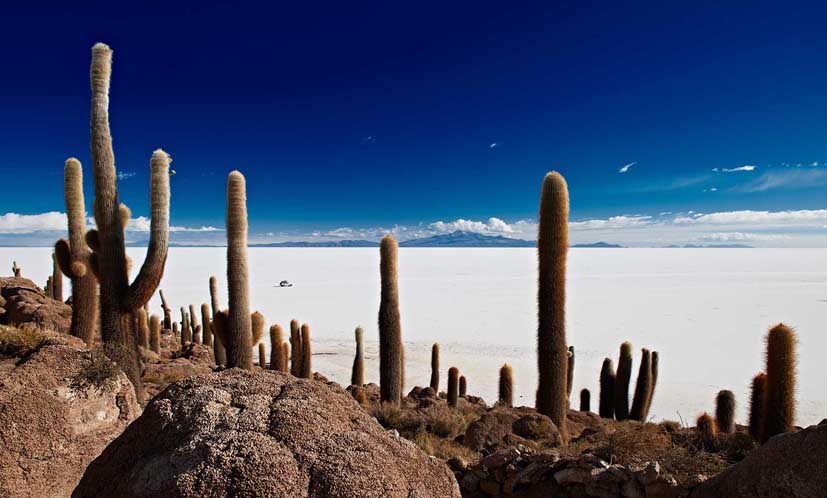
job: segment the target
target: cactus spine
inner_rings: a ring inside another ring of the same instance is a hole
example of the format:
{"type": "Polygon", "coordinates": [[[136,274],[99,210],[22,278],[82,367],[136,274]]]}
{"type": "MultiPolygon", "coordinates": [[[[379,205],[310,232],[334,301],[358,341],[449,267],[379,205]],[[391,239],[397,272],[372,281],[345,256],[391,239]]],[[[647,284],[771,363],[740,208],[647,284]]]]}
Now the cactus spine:
{"type": "Polygon", "coordinates": [[[566,182],[560,174],[551,171],[544,178],[540,202],[538,236],[538,341],[537,345],[538,361],[538,383],[536,408],[541,413],[550,417],[565,439],[565,429],[567,404],[566,391],[568,355],[565,326],[565,309],[566,261],[568,246],[568,226],[569,200],[566,182]]]}
{"type": "Polygon", "coordinates": [[[145,349],[149,349],[149,337],[150,333],[149,328],[148,319],[146,311],[142,308],[137,311],[138,321],[138,344],[145,349]]]}
{"type": "Polygon", "coordinates": [[[632,368],[632,346],[628,341],[621,344],[614,389],[615,395],[615,418],[619,421],[629,418],[629,405],[628,394],[632,368]]]}
{"type": "Polygon", "coordinates": [[[252,327],[249,306],[249,292],[247,250],[247,242],[248,226],[246,200],[246,180],[240,172],[234,171],[229,174],[227,184],[227,211],[226,222],[227,244],[227,273],[229,296],[229,313],[226,334],[226,344],[227,366],[252,370],[252,327]]]}
{"type": "Polygon", "coordinates": [[[62,302],[64,301],[63,296],[63,274],[60,269],[57,260],[56,254],[52,253],[53,265],[52,284],[51,289],[52,291],[51,296],[56,300],[62,302]]]}
{"type": "Polygon", "coordinates": [[[459,380],[458,382],[459,372],[456,367],[451,367],[448,372],[448,384],[447,399],[448,405],[452,407],[456,407],[459,392],[459,380]]]}
{"type": "Polygon", "coordinates": [[[301,377],[309,379],[312,378],[312,355],[311,342],[310,329],[308,324],[304,324],[301,326],[302,354],[302,359],[301,364],[302,368],[301,373],[301,377]]]}
{"type": "Polygon", "coordinates": [[[202,336],[203,344],[208,347],[212,347],[211,319],[209,306],[206,303],[202,303],[200,308],[201,312],[202,328],[202,336]]]}
{"type": "Polygon", "coordinates": [[[157,315],[153,314],[150,318],[149,324],[150,336],[150,349],[157,354],[160,354],[160,348],[161,326],[160,320],[157,315]]]}
{"type": "Polygon", "coordinates": [[[95,192],[94,213],[97,229],[87,240],[94,240],[90,264],[95,274],[99,276],[100,292],[100,327],[106,353],[123,369],[134,386],[138,400],[143,402],[144,394],[136,340],[134,313],[148,301],[157,288],[162,277],[168,249],[169,217],[169,165],[172,158],[160,148],[154,152],[151,159],[150,200],[151,219],[149,243],[145,260],[137,276],[130,286],[128,279],[128,268],[124,239],[124,213],[128,211],[119,203],[116,182],[116,171],[108,115],[112,52],[106,44],[98,43],[93,47],[91,73],[92,89],[91,136],[91,152],[95,192]]]}
{"type": "Polygon", "coordinates": [[[605,358],[602,365],[600,377],[599,412],[600,417],[611,419],[615,416],[615,397],[616,377],[613,363],[610,358],[605,358]]]}
{"type": "Polygon", "coordinates": [[[440,347],[438,343],[434,343],[432,347],[431,354],[431,368],[430,387],[434,390],[435,394],[439,392],[439,361],[440,347]]]}
{"type": "Polygon", "coordinates": [[[770,330],[767,335],[766,362],[766,384],[763,408],[762,427],[762,442],[765,442],[775,435],[792,431],[795,412],[795,364],[796,360],[795,351],[795,333],[787,326],[780,324],[770,330]]]}
{"type": "Polygon", "coordinates": [[[292,376],[300,377],[302,370],[301,364],[302,358],[301,348],[302,344],[301,339],[301,333],[298,321],[293,319],[290,324],[290,341],[291,367],[290,371],[292,376]]]}
{"type": "Polygon", "coordinates": [[[380,307],[378,321],[380,344],[380,392],[382,401],[398,404],[401,399],[403,369],[401,327],[399,305],[397,263],[398,244],[391,235],[387,235],[381,240],[380,251],[380,267],[381,289],[380,307]]]}
{"type": "Polygon", "coordinates": [[[580,412],[590,412],[590,390],[583,388],[580,393],[580,412]]]}
{"type": "MultiPolygon", "coordinates": [[[[209,288],[211,300],[211,309],[213,320],[215,316],[220,310],[218,298],[217,279],[214,275],[209,278],[209,288]]],[[[226,351],[222,341],[213,339],[213,351],[215,360],[217,365],[227,365],[226,351]]],[[[215,333],[211,321],[211,331],[213,335],[215,333]]]]}
{"type": "Polygon", "coordinates": [[[762,421],[764,409],[764,402],[766,387],[766,375],[762,372],[753,377],[751,385],[749,419],[749,434],[756,440],[760,440],[762,433],[762,421]]]}
{"type": "Polygon", "coordinates": [[[351,385],[361,386],[364,385],[364,356],[363,333],[363,329],[360,327],[356,327],[355,331],[356,351],[352,368],[351,385]]]}
{"type": "Polygon", "coordinates": [[[632,406],[629,416],[632,420],[645,421],[646,408],[651,387],[651,380],[652,376],[651,365],[651,354],[649,350],[644,348],[642,351],[642,356],[638,374],[632,406]]]}
{"type": "Polygon", "coordinates": [[[706,413],[704,413],[696,420],[696,427],[702,443],[707,450],[714,449],[717,437],[717,428],[714,419],[706,413]]]}
{"type": "Polygon", "coordinates": [[[499,374],[499,391],[498,393],[499,403],[510,408],[513,404],[513,374],[512,367],[505,363],[500,369],[499,374]]]}
{"type": "Polygon", "coordinates": [[[730,434],[735,432],[735,420],[734,420],[736,404],[734,394],[728,390],[720,390],[716,397],[716,405],[715,418],[717,427],[720,433],[730,434]]]}
{"type": "Polygon", "coordinates": [[[55,259],[64,274],[69,277],[72,289],[72,316],[70,333],[84,341],[88,346],[94,341],[97,318],[97,283],[93,274],[88,269],[90,251],[85,241],[86,225],[86,215],[82,179],[81,163],[73,157],[66,161],[64,171],[64,194],[68,223],[69,240],[59,239],[55,246],[55,259]]]}
{"type": "Polygon", "coordinates": [[[464,375],[461,375],[459,379],[459,396],[463,398],[466,397],[467,391],[467,381],[464,375]]]}

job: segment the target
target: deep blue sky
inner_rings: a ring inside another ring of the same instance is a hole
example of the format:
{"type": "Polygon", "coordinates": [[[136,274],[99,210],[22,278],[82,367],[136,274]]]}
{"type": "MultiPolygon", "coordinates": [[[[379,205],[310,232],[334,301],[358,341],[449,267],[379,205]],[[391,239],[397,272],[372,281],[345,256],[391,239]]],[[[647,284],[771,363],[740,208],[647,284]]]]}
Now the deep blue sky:
{"type": "Polygon", "coordinates": [[[656,3],[522,2],[338,2],[174,5],[143,2],[137,8],[112,2],[96,7],[57,6],[5,7],[0,26],[0,172],[6,180],[0,211],[32,214],[62,209],[62,165],[66,157],[77,156],[89,167],[89,65],[91,44],[103,40],[115,50],[110,115],[119,172],[136,174],[120,183],[121,197],[138,214],[147,214],[148,157],[156,146],[173,155],[173,223],[223,226],[225,175],[234,168],[246,174],[252,229],[261,231],[330,229],[497,217],[510,221],[535,217],[542,174],[556,168],[569,179],[573,220],[670,211],[792,210],[825,208],[824,167],[811,162],[827,163],[827,47],[827,4],[744,2],[660,2],[656,3]],[[743,166],[757,165],[753,172],[716,173],[711,170],[743,166]],[[617,169],[635,163],[625,175],[617,169]]]}

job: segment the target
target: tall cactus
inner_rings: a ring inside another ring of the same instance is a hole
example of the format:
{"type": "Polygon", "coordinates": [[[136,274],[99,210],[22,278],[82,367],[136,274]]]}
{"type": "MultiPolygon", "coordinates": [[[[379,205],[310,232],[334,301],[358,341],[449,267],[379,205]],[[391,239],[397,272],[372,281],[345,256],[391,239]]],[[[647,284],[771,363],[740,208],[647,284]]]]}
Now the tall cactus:
{"type": "Polygon", "coordinates": [[[766,385],[763,410],[764,414],[762,421],[762,442],[769,440],[772,436],[782,433],[790,432],[793,428],[795,412],[795,371],[796,359],[795,346],[796,340],[794,331],[783,324],[778,324],[768,332],[766,342],[766,385]]]}
{"type": "Polygon", "coordinates": [[[86,226],[86,216],[81,164],[77,159],[71,158],[66,161],[64,169],[64,194],[68,223],[69,240],[59,239],[55,246],[55,258],[63,273],[70,278],[72,290],[72,316],[70,333],[84,341],[88,346],[94,341],[97,319],[97,307],[98,299],[96,278],[88,268],[90,252],[85,240],[86,226]]]}
{"type": "Polygon", "coordinates": [[[150,333],[147,313],[142,307],[137,311],[138,323],[138,344],[145,349],[149,349],[149,345],[150,333]]]}
{"type": "Polygon", "coordinates": [[[252,370],[252,328],[249,304],[249,285],[247,253],[247,243],[248,225],[246,199],[246,180],[240,172],[234,171],[229,174],[227,182],[227,216],[226,222],[227,244],[227,273],[229,296],[229,313],[226,333],[227,337],[226,349],[227,367],[237,367],[248,370],[252,370]]]}
{"type": "Polygon", "coordinates": [[[649,350],[644,348],[642,354],[631,411],[628,418],[639,421],[645,421],[646,409],[651,388],[652,379],[651,362],[651,354],[649,350]]]}
{"type": "Polygon", "coordinates": [[[202,328],[202,340],[204,345],[209,348],[213,346],[212,342],[211,321],[210,311],[209,307],[206,303],[202,303],[200,308],[201,312],[202,328]]]}
{"type": "Polygon", "coordinates": [[[64,301],[63,296],[63,273],[62,273],[58,263],[56,253],[52,254],[53,263],[52,286],[51,291],[52,289],[51,297],[56,300],[62,302],[64,301]]]}
{"type": "Polygon", "coordinates": [[[300,377],[302,370],[301,364],[302,358],[302,353],[301,351],[302,347],[300,326],[297,320],[293,319],[290,324],[290,345],[291,363],[290,374],[296,377],[300,377]]]}
{"type": "Polygon", "coordinates": [[[736,406],[734,394],[728,390],[720,390],[716,397],[716,404],[715,419],[719,432],[729,434],[735,432],[735,408],[736,406]]]}
{"type": "Polygon", "coordinates": [[[566,280],[566,262],[568,247],[568,226],[569,200],[566,182],[560,174],[551,171],[544,178],[540,202],[538,236],[538,332],[537,341],[538,367],[537,410],[551,419],[558,428],[561,434],[565,435],[566,412],[567,408],[566,394],[568,352],[567,348],[565,324],[566,280]]]}
{"type": "Polygon", "coordinates": [[[286,366],[283,361],[285,359],[281,349],[284,347],[282,329],[278,324],[274,324],[269,328],[271,345],[270,364],[270,369],[282,372],[286,372],[286,366]]]}
{"type": "Polygon", "coordinates": [[[91,134],[91,153],[95,191],[94,214],[97,230],[87,235],[87,243],[93,240],[90,265],[94,273],[99,276],[100,290],[100,323],[101,333],[107,355],[120,365],[134,385],[137,398],[142,402],[144,394],[136,340],[134,313],[150,299],[162,278],[168,250],[169,218],[169,165],[172,158],[160,148],[154,152],[151,159],[150,199],[151,219],[149,244],[145,260],[136,278],[130,286],[124,238],[125,218],[129,211],[119,203],[116,181],[116,171],[108,115],[112,52],[106,44],[98,43],[92,49],[91,83],[92,89],[91,134]]]}
{"type": "Polygon", "coordinates": [[[615,399],[616,377],[613,363],[610,358],[605,358],[602,364],[600,376],[599,411],[600,418],[605,418],[612,419],[615,414],[615,399]]]}
{"type": "Polygon", "coordinates": [[[760,440],[762,433],[762,420],[764,412],[764,402],[766,387],[766,374],[761,372],[753,377],[751,384],[749,415],[749,434],[756,440],[760,440]]]}
{"type": "Polygon", "coordinates": [[[362,327],[356,327],[355,331],[356,351],[352,368],[351,385],[361,386],[364,385],[364,355],[363,332],[362,327]]]}
{"type": "Polygon", "coordinates": [[[457,405],[457,401],[459,393],[459,370],[455,367],[450,367],[448,373],[447,400],[449,406],[454,407],[457,405]]]}
{"type": "Polygon", "coordinates": [[[201,344],[202,340],[200,334],[196,333],[196,329],[199,327],[196,310],[195,306],[191,303],[189,306],[189,315],[190,325],[192,330],[193,340],[196,344],[201,344]]]}
{"type": "Polygon", "coordinates": [[[157,315],[153,314],[150,318],[149,324],[150,336],[150,349],[157,354],[160,354],[160,349],[161,327],[160,319],[157,315]]]}
{"type": "Polygon", "coordinates": [[[615,407],[614,405],[615,416],[618,421],[626,420],[629,416],[629,387],[632,370],[632,345],[628,342],[623,342],[620,347],[620,352],[616,375],[614,390],[615,396],[615,407]]]}
{"type": "Polygon", "coordinates": [[[584,412],[590,412],[590,391],[585,388],[580,391],[580,404],[579,411],[584,412]]]}
{"type": "Polygon", "coordinates": [[[432,347],[431,354],[431,368],[430,387],[434,390],[435,394],[439,392],[439,363],[440,347],[438,343],[434,343],[432,347]]]}
{"type": "Polygon", "coordinates": [[[306,323],[301,326],[302,351],[301,372],[301,377],[309,379],[312,378],[312,356],[310,326],[306,323]]]}
{"type": "Polygon", "coordinates": [[[659,360],[659,354],[656,350],[651,353],[651,385],[645,410],[645,419],[648,419],[649,414],[651,407],[658,378],[659,360]]]}
{"type": "MultiPolygon", "coordinates": [[[[218,298],[217,279],[214,275],[209,278],[209,288],[211,300],[211,310],[213,321],[215,316],[220,310],[218,298]]],[[[227,365],[226,351],[221,341],[213,339],[213,351],[216,364],[221,365],[227,365]]],[[[211,331],[214,335],[214,330],[212,327],[211,331]]]]}
{"type": "Polygon", "coordinates": [[[505,363],[500,369],[499,374],[498,402],[503,405],[509,407],[513,406],[513,374],[512,367],[505,363]]]}
{"type": "Polygon", "coordinates": [[[386,235],[382,240],[380,246],[380,267],[381,289],[380,307],[378,320],[380,344],[380,395],[383,402],[399,403],[402,395],[402,353],[402,342],[399,303],[397,263],[398,244],[391,235],[386,235]]]}

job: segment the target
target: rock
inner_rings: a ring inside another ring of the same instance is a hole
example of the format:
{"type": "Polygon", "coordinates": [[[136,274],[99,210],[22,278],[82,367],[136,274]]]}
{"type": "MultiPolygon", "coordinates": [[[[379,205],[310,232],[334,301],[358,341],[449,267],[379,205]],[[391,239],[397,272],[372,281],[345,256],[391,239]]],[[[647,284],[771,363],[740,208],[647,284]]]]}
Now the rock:
{"type": "Polygon", "coordinates": [[[249,372],[230,368],[221,372],[189,378],[172,384],[148,404],[143,414],[90,465],[72,496],[76,498],[107,496],[127,498],[148,497],[249,497],[354,498],[358,497],[441,498],[461,498],[454,475],[443,462],[428,456],[407,440],[390,435],[345,392],[331,384],[295,378],[276,371],[249,372]]]}
{"type": "Polygon", "coordinates": [[[0,379],[0,494],[3,498],[68,497],[81,478],[86,467],[140,412],[132,386],[125,375],[99,353],[93,353],[83,348],[79,338],[48,336],[23,358],[8,358],[0,360],[2,375],[0,379]],[[77,384],[79,373],[92,371],[98,363],[112,367],[112,377],[102,376],[106,390],[99,390],[93,387],[83,389],[77,384]]]}
{"type": "Polygon", "coordinates": [[[502,447],[537,447],[536,443],[540,442],[548,446],[557,446],[561,444],[562,440],[556,427],[550,419],[532,409],[524,408],[496,408],[482,414],[479,419],[468,425],[464,437],[464,444],[470,448],[479,451],[484,449],[493,450],[502,447]]]}
{"type": "Polygon", "coordinates": [[[575,484],[585,484],[591,477],[591,471],[589,470],[577,467],[567,468],[555,472],[554,477],[558,484],[565,486],[575,484]]]}
{"type": "Polygon", "coordinates": [[[484,493],[490,496],[495,496],[499,495],[501,490],[500,485],[497,481],[490,479],[484,479],[479,484],[479,489],[484,493]]]}
{"type": "Polygon", "coordinates": [[[431,398],[436,399],[437,395],[433,388],[429,386],[424,388],[419,392],[419,397],[422,398],[431,398]]]}
{"type": "Polygon", "coordinates": [[[0,297],[5,299],[5,313],[0,315],[0,323],[16,326],[32,323],[38,327],[66,334],[70,332],[71,320],[71,307],[46,295],[35,283],[28,279],[20,277],[1,277],[0,282],[0,297]]]}
{"type": "Polygon", "coordinates": [[[744,460],[694,488],[691,494],[691,498],[709,498],[716,497],[739,498],[745,497],[756,498],[782,497],[787,498],[808,498],[824,496],[827,485],[827,425],[810,426],[798,432],[775,436],[761,447],[750,452],[744,460]]]}
{"type": "Polygon", "coordinates": [[[467,470],[469,466],[466,460],[460,456],[455,456],[446,461],[450,469],[456,472],[463,472],[467,470]]]}
{"type": "Polygon", "coordinates": [[[467,472],[463,477],[460,483],[461,487],[465,490],[470,492],[474,492],[478,490],[480,481],[480,478],[472,472],[467,472]]]}
{"type": "Polygon", "coordinates": [[[512,424],[513,433],[524,438],[536,441],[543,441],[553,446],[558,446],[562,444],[562,438],[557,428],[550,418],[539,413],[533,412],[522,416],[512,424]]]}
{"type": "Polygon", "coordinates": [[[484,457],[480,462],[483,467],[488,470],[499,468],[511,462],[515,459],[520,456],[520,452],[514,448],[506,448],[508,449],[501,450],[484,457]]]}

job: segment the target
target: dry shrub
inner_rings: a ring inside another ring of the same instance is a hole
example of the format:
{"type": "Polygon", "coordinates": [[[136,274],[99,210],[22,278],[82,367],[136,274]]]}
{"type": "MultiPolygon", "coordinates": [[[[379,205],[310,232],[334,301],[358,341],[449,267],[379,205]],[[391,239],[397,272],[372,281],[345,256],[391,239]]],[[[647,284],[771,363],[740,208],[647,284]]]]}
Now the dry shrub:
{"type": "Polygon", "coordinates": [[[24,356],[40,346],[46,336],[43,331],[33,326],[22,326],[20,328],[0,325],[0,354],[10,356],[24,356]]]}
{"type": "Polygon", "coordinates": [[[480,459],[480,454],[461,444],[451,439],[444,439],[438,436],[423,430],[420,430],[408,438],[429,455],[445,460],[455,457],[460,457],[471,464],[476,462],[480,459]]]}
{"type": "Polygon", "coordinates": [[[90,351],[90,364],[85,368],[81,369],[71,377],[69,386],[77,391],[85,391],[91,389],[106,393],[113,391],[115,387],[115,383],[113,381],[116,377],[119,370],[116,364],[108,358],[101,348],[90,351]]]}
{"type": "Polygon", "coordinates": [[[447,438],[453,438],[460,434],[464,433],[468,424],[463,413],[442,403],[438,403],[426,409],[425,414],[430,432],[440,437],[447,438]]]}
{"type": "Polygon", "coordinates": [[[388,402],[371,404],[370,413],[384,428],[394,428],[399,429],[402,418],[402,411],[399,405],[388,402]]]}

